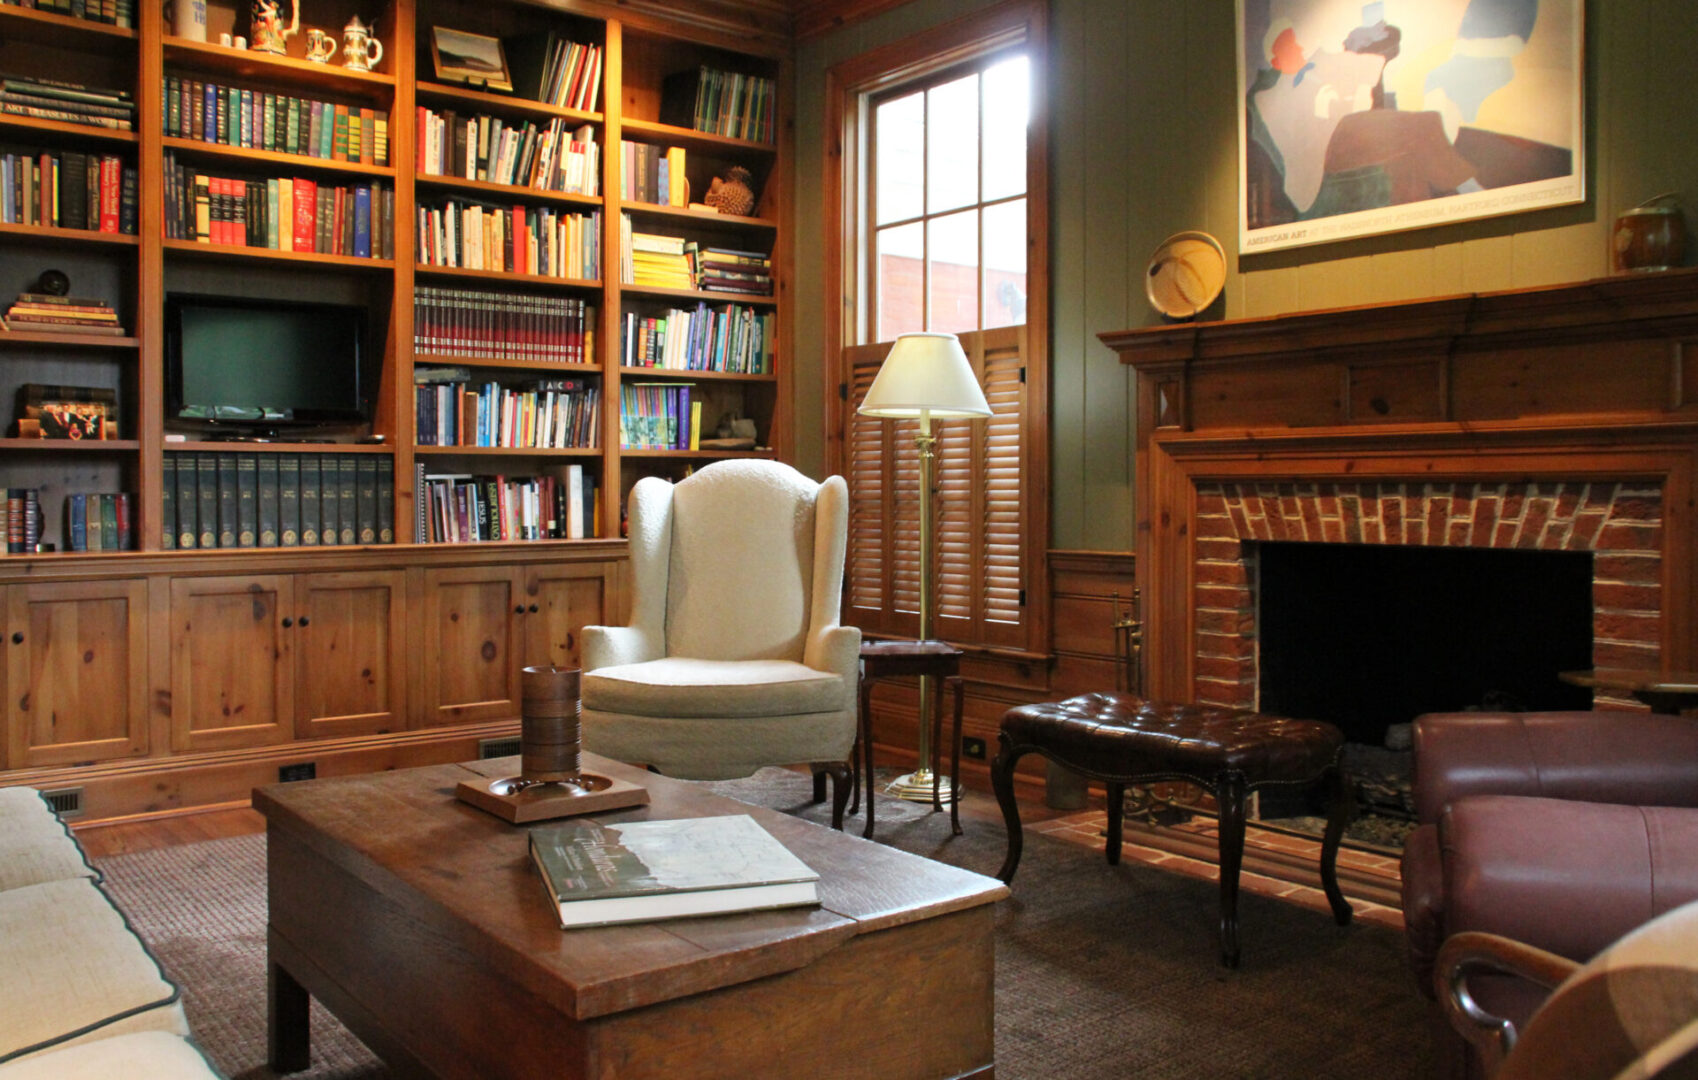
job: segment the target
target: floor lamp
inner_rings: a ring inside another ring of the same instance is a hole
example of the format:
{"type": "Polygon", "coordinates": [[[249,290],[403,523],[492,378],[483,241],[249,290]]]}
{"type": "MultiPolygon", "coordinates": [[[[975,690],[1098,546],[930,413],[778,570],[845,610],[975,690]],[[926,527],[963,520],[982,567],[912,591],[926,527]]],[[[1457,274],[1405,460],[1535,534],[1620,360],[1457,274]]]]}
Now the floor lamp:
{"type": "MultiPolygon", "coordinates": [[[[858,410],[862,415],[896,419],[918,418],[919,425],[915,440],[920,466],[920,583],[919,640],[930,640],[933,632],[934,580],[933,498],[936,436],[931,432],[931,419],[978,419],[992,414],[969,360],[954,333],[915,332],[898,335],[858,410]]],[[[890,783],[886,792],[908,801],[932,801],[930,726],[934,695],[938,690],[932,676],[920,676],[918,768],[890,783]]],[[[957,797],[953,778],[941,777],[941,788],[949,799],[957,797]]]]}

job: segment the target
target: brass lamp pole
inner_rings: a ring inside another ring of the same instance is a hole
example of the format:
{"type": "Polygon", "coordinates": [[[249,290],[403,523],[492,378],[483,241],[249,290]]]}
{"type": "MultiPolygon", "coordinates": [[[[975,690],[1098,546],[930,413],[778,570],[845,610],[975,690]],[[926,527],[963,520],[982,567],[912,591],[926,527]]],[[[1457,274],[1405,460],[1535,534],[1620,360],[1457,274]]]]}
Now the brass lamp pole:
{"type": "MultiPolygon", "coordinates": [[[[898,335],[859,409],[860,414],[888,418],[916,418],[920,424],[915,439],[920,469],[920,565],[919,640],[930,640],[933,632],[935,542],[933,500],[936,437],[931,426],[933,417],[977,419],[992,415],[970,363],[954,334],[925,332],[898,335]]],[[[919,678],[918,764],[915,770],[891,782],[886,793],[909,801],[932,802],[930,721],[936,688],[932,675],[919,678]]],[[[944,799],[957,797],[953,778],[940,777],[938,786],[944,799]]]]}

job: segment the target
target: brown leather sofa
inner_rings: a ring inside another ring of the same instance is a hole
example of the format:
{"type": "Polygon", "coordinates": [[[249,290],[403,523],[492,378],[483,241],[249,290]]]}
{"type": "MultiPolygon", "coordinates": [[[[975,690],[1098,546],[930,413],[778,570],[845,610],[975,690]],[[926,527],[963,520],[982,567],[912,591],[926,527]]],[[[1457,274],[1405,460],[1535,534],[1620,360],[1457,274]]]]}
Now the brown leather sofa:
{"type": "MultiPolygon", "coordinates": [[[[1446,937],[1467,930],[1499,934],[1582,963],[1641,924],[1698,897],[1698,719],[1622,711],[1428,714],[1415,724],[1415,788],[1419,825],[1406,842],[1402,860],[1403,907],[1412,966],[1421,992],[1432,999],[1434,958],[1446,937]]],[[[1471,980],[1471,991],[1484,1008],[1521,1026],[1550,991],[1509,977],[1484,975],[1471,980]]],[[[1435,1009],[1433,1027],[1438,1075],[1458,1077],[1482,1076],[1481,1064],[1435,1009]]]]}

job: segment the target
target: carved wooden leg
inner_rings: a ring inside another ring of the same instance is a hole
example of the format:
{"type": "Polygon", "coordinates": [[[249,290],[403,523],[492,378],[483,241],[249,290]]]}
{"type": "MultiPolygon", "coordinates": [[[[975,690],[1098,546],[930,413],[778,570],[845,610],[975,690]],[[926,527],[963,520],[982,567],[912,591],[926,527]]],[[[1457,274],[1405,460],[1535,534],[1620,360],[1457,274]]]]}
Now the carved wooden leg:
{"type": "Polygon", "coordinates": [[[268,974],[268,1057],[271,1070],[278,1073],[300,1072],[310,1066],[310,1016],[308,991],[277,963],[270,962],[268,974]]]}
{"type": "Polygon", "coordinates": [[[845,811],[849,800],[850,789],[855,785],[850,764],[846,761],[828,766],[825,771],[830,775],[832,782],[832,826],[835,830],[842,831],[845,811]]]}
{"type": "Polygon", "coordinates": [[[1229,769],[1217,776],[1216,789],[1219,817],[1219,874],[1221,909],[1220,930],[1222,963],[1229,968],[1237,968],[1239,961],[1237,898],[1245,835],[1245,811],[1246,787],[1243,774],[1229,769]]]}
{"type": "MultiPolygon", "coordinates": [[[[931,761],[922,763],[931,770],[933,812],[941,812],[943,808],[941,800],[942,725],[943,709],[942,697],[945,681],[934,676],[933,683],[930,748],[931,752],[931,761]]],[[[952,784],[955,778],[951,776],[952,784]]]]}
{"type": "Polygon", "coordinates": [[[873,837],[875,822],[874,791],[875,777],[874,773],[870,702],[870,680],[862,680],[859,705],[860,709],[859,723],[863,773],[866,787],[864,838],[869,839],[873,837]]]}
{"type": "Polygon", "coordinates": [[[1123,843],[1124,783],[1105,782],[1107,801],[1107,831],[1105,847],[1107,862],[1111,865],[1117,865],[1121,859],[1123,843]]]}
{"type": "MultiPolygon", "coordinates": [[[[958,675],[947,678],[946,683],[952,686],[954,697],[951,761],[950,775],[953,784],[960,784],[960,763],[962,744],[963,697],[964,697],[963,679],[958,675]]],[[[957,797],[951,800],[951,826],[953,835],[962,835],[963,831],[959,821],[959,792],[956,792],[957,797]]]]}
{"type": "Polygon", "coordinates": [[[1350,782],[1343,770],[1335,763],[1327,772],[1324,781],[1328,787],[1329,801],[1329,814],[1321,852],[1321,877],[1324,889],[1337,924],[1342,926],[1350,923],[1353,913],[1338,884],[1336,861],[1344,831],[1354,812],[1354,798],[1350,782]]]}
{"type": "Polygon", "coordinates": [[[812,777],[813,781],[812,802],[817,804],[824,801],[826,797],[825,787],[826,773],[816,768],[812,777]]]}
{"type": "Polygon", "coordinates": [[[1016,753],[1006,732],[999,734],[1001,750],[991,765],[991,777],[994,791],[1003,815],[1007,832],[1007,851],[1004,863],[996,876],[1005,883],[1011,883],[1021,857],[1023,838],[1018,806],[1014,791],[1014,767],[1024,752],[1016,753]]]}

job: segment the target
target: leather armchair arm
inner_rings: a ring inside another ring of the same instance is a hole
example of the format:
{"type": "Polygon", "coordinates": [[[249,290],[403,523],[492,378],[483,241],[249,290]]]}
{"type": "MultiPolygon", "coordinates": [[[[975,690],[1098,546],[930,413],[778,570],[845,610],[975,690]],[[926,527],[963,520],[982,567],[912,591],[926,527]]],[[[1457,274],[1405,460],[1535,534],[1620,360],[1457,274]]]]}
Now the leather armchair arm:
{"type": "Polygon", "coordinates": [[[587,626],[582,629],[582,668],[586,672],[610,666],[645,662],[661,658],[663,652],[659,643],[653,640],[652,636],[639,627],[587,626]]]}
{"type": "Polygon", "coordinates": [[[1423,824],[1437,822],[1447,806],[1467,796],[1483,794],[1520,795],[1644,806],[1698,806],[1698,722],[1673,716],[1621,711],[1510,714],[1479,713],[1429,714],[1418,718],[1415,725],[1415,787],[1418,817],[1423,824]]]}
{"type": "Polygon", "coordinates": [[[1400,874],[1405,931],[1409,960],[1420,991],[1431,998],[1434,993],[1433,975],[1435,960],[1446,934],[1444,903],[1445,883],[1438,825],[1420,825],[1407,837],[1401,859],[1400,874]]]}
{"type": "Polygon", "coordinates": [[[1491,1070],[1513,1049],[1517,1034],[1514,1024],[1508,1019],[1492,1014],[1475,1000],[1468,987],[1468,976],[1481,972],[1492,972],[1524,979],[1548,990],[1555,988],[1581,966],[1577,962],[1499,935],[1481,932],[1463,932],[1450,937],[1438,952],[1433,988],[1452,1027],[1476,1047],[1491,1070]]]}

